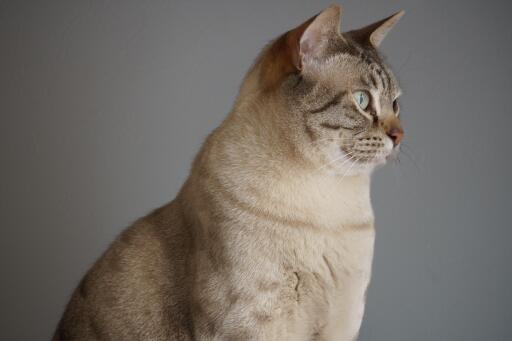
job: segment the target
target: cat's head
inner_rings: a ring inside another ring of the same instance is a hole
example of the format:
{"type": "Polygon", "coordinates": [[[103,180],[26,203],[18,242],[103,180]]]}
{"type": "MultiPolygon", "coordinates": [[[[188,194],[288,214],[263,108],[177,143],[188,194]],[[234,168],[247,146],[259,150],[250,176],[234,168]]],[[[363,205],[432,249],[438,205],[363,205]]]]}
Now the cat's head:
{"type": "Polygon", "coordinates": [[[286,111],[279,121],[282,129],[301,155],[320,169],[347,175],[370,171],[377,165],[382,164],[398,149],[404,133],[399,116],[399,97],[401,93],[397,80],[377,50],[384,37],[404,13],[398,13],[364,28],[340,34],[341,7],[332,5],[324,11],[277,39],[263,52],[258,64],[258,85],[269,98],[281,98],[286,111]]]}

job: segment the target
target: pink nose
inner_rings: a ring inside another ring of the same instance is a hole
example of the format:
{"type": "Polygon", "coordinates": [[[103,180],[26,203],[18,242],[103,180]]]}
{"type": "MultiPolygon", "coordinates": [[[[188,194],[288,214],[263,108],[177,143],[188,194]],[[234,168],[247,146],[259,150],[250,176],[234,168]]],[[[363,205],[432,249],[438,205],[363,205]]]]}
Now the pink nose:
{"type": "Polygon", "coordinates": [[[398,145],[401,141],[402,140],[404,135],[404,131],[400,128],[396,127],[392,127],[387,133],[387,134],[391,139],[393,143],[394,146],[398,145]]]}

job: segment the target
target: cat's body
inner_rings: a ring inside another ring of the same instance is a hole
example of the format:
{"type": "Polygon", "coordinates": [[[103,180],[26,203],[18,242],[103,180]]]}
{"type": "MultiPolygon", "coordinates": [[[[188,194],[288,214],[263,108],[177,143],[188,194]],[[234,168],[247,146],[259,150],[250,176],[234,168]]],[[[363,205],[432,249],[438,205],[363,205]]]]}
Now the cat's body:
{"type": "MultiPolygon", "coordinates": [[[[320,170],[317,163],[319,156],[309,147],[326,139],[304,115],[308,105],[314,107],[332,97],[332,92],[322,90],[300,76],[282,72],[278,90],[268,90],[276,85],[274,72],[268,79],[264,71],[273,68],[283,71],[278,55],[268,64],[278,40],[265,50],[245,79],[233,111],[218,129],[210,135],[194,163],[190,176],[175,200],[138,221],[117,239],[83,279],[73,295],[53,340],[327,340],[355,340],[363,317],[366,289],[370,278],[374,239],[373,214],[370,202],[370,174],[364,171],[351,172],[351,168],[341,168],[342,177],[322,157],[327,168],[320,170]],[[314,101],[297,103],[289,98],[305,98],[314,91],[314,101]]],[[[339,7],[332,7],[321,13],[328,21],[339,14],[339,7]]],[[[328,84],[331,75],[320,71],[316,79],[328,84]]],[[[327,145],[325,152],[330,155],[331,151],[327,145]]]]}

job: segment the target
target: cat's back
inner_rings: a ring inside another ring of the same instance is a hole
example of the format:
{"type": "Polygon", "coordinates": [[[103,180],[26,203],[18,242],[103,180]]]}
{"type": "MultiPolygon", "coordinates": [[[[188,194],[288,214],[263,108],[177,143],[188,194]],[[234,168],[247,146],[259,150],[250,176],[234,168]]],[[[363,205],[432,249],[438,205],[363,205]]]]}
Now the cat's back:
{"type": "Polygon", "coordinates": [[[54,336],[54,340],[112,340],[116,339],[131,340],[159,340],[164,339],[189,340],[188,312],[187,271],[191,245],[191,237],[178,202],[173,201],[137,221],[120,235],[83,278],[73,294],[54,336]]]}

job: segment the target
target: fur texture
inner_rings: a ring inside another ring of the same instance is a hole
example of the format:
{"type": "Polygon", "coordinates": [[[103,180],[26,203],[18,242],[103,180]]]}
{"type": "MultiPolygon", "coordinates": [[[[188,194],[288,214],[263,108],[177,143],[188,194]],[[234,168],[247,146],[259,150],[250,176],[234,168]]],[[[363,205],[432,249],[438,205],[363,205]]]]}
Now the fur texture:
{"type": "Polygon", "coordinates": [[[341,34],[339,30],[340,7],[332,6],[295,29],[284,34],[264,49],[245,78],[233,110],[222,124],[209,136],[194,162],[190,176],[175,200],[141,219],[120,235],[82,280],[71,299],[54,336],[54,340],[332,340],[353,340],[357,338],[364,311],[365,294],[370,278],[374,239],[373,216],[370,200],[370,173],[375,166],[384,162],[396,149],[403,134],[398,117],[398,83],[375,49],[401,13],[360,30],[341,34]],[[354,96],[354,91],[363,91],[370,96],[370,105],[363,109],[354,96]]]}

